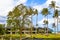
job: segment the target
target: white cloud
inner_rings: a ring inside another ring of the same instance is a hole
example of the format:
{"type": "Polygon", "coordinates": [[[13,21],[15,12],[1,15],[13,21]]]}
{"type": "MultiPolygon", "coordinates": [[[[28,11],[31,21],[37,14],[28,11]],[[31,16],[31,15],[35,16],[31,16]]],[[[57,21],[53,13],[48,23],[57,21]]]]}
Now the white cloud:
{"type": "MultiPolygon", "coordinates": [[[[45,8],[49,7],[49,3],[50,4],[52,0],[48,0],[43,4],[39,5],[34,5],[33,8],[37,9],[40,13],[42,9],[43,8],[45,8]]],[[[60,6],[60,0],[53,0],[56,1],[56,5],[59,6],[60,6]]]]}
{"type": "MultiPolygon", "coordinates": [[[[10,11],[16,6],[22,3],[24,4],[28,1],[26,0],[0,0],[0,16],[7,16],[9,11],[10,11]],[[15,3],[15,1],[16,1],[16,2],[15,3]]],[[[0,17],[0,24],[5,24],[6,23],[6,19],[8,18],[4,18],[0,17]]]]}
{"type": "Polygon", "coordinates": [[[22,4],[26,3],[27,0],[17,0],[19,1],[15,0],[0,0],[0,16],[6,16],[8,13],[10,11],[17,5],[21,3],[24,3],[22,4]],[[14,2],[17,1],[16,3],[14,2]]]}
{"type": "Polygon", "coordinates": [[[0,24],[5,24],[7,22],[0,22],[0,24]]]}
{"type": "MultiPolygon", "coordinates": [[[[57,19],[55,18],[48,18],[48,19],[48,23],[49,25],[55,23],[56,26],[57,24],[57,19]]],[[[44,24],[43,21],[46,20],[47,20],[46,18],[41,19],[43,20],[38,21],[38,24],[42,26],[44,24]]],[[[58,24],[60,24],[60,17],[58,20],[58,24]]]]}
{"type": "MultiPolygon", "coordinates": [[[[54,19],[53,18],[49,18],[48,20],[49,24],[54,23],[54,19]]],[[[48,19],[44,18],[42,20],[38,21],[38,24],[44,24],[43,21],[48,19]]]]}
{"type": "Polygon", "coordinates": [[[32,7],[38,10],[39,13],[41,11],[43,7],[41,5],[37,5],[32,7]]]}
{"type": "MultiPolygon", "coordinates": [[[[27,1],[28,0],[1,0],[0,3],[0,15],[2,16],[6,16],[10,10],[11,10],[17,5],[21,3],[25,4],[27,1]],[[17,1],[16,3],[14,2],[17,1]]],[[[52,0],[47,0],[44,4],[40,5],[35,4],[35,6],[32,7],[39,10],[37,11],[41,11],[42,8],[47,7],[48,7],[52,0]]],[[[60,3],[60,0],[53,0],[56,1],[56,2],[59,7],[60,3]]],[[[33,5],[34,5],[34,4],[33,4],[33,5]]]]}
{"type": "MultiPolygon", "coordinates": [[[[52,0],[48,0],[43,4],[39,5],[34,5],[33,8],[37,9],[40,13],[43,7],[44,8],[45,8],[49,7],[49,3],[50,5],[52,0]]],[[[53,18],[49,18],[48,20],[50,25],[51,24],[55,21],[54,20],[53,18]]],[[[60,6],[60,0],[53,0],[56,1],[56,6],[60,6]]],[[[43,21],[45,18],[42,19],[42,20],[38,21],[39,26],[41,24],[42,26],[43,22],[43,21]]],[[[51,12],[53,13],[52,10],[51,12]]]]}
{"type": "Polygon", "coordinates": [[[28,0],[20,0],[15,4],[17,5],[21,3],[25,4],[27,1],[28,0]]]}
{"type": "Polygon", "coordinates": [[[6,23],[7,17],[4,16],[0,16],[0,24],[5,24],[6,23]]]}

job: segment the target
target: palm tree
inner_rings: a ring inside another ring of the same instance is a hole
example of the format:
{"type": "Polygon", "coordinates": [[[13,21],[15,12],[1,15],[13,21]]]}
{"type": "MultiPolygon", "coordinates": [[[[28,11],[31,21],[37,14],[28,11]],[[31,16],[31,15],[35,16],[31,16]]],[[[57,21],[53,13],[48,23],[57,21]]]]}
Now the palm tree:
{"type": "Polygon", "coordinates": [[[54,28],[56,34],[56,26],[54,22],[52,25],[52,28],[54,28]]]}
{"type": "Polygon", "coordinates": [[[55,17],[57,19],[57,23],[55,24],[57,24],[56,28],[57,26],[57,33],[58,31],[58,10],[56,9],[54,14],[53,17],[54,19],[55,17]]]}
{"type": "Polygon", "coordinates": [[[44,20],[43,22],[45,26],[45,34],[47,32],[48,35],[48,27],[46,30],[46,26],[48,26],[48,20],[44,20]]]}
{"type": "Polygon", "coordinates": [[[36,8],[34,11],[34,15],[36,15],[36,30],[37,32],[38,20],[38,10],[36,8]]]}
{"type": "MultiPolygon", "coordinates": [[[[32,18],[33,14],[32,16],[33,11],[31,7],[29,7],[29,9],[27,11],[27,15],[31,16],[31,24],[32,22],[32,18]]],[[[32,37],[32,23],[30,26],[30,33],[32,37]]]]}
{"type": "MultiPolygon", "coordinates": [[[[41,14],[44,15],[45,18],[47,15],[47,21],[48,19],[48,15],[49,13],[48,8],[43,8],[41,14]]],[[[48,28],[48,22],[47,24],[47,30],[48,28]]],[[[48,34],[48,29],[47,32],[48,34]]]]}
{"type": "Polygon", "coordinates": [[[38,29],[37,31],[38,21],[38,10],[36,8],[34,12],[33,10],[33,14],[36,15],[36,35],[37,33],[38,29]]]}
{"type": "MultiPolygon", "coordinates": [[[[54,9],[54,14],[55,12],[55,8],[57,8],[56,3],[55,5],[56,2],[52,0],[51,3],[52,4],[49,4],[50,7],[54,9]]],[[[55,23],[55,19],[54,19],[54,23],[55,23]]],[[[54,26],[55,30],[57,29],[55,28],[54,26]]],[[[54,18],[54,15],[53,17],[54,18]]]]}
{"type": "MultiPolygon", "coordinates": [[[[34,9],[30,7],[28,13],[29,16],[31,16],[31,21],[33,25],[32,19],[33,20],[32,18],[34,18],[32,17],[38,13],[37,9],[34,10],[34,9]]],[[[31,30],[30,31],[32,35],[32,30],[33,28],[31,24],[31,30]]]]}
{"type": "Polygon", "coordinates": [[[38,11],[36,9],[35,13],[37,14],[36,17],[36,31],[39,31],[37,30],[38,22],[38,11]]]}
{"type": "Polygon", "coordinates": [[[54,8],[54,12],[55,11],[56,5],[55,6],[55,1],[51,1],[51,4],[49,4],[49,7],[54,8]]]}

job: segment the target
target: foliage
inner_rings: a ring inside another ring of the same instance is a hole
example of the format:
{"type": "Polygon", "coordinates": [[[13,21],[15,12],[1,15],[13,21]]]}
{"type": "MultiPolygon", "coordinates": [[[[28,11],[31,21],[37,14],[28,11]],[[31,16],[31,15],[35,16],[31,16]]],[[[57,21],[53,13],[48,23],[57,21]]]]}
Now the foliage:
{"type": "Polygon", "coordinates": [[[4,34],[5,33],[5,29],[3,24],[0,24],[0,35],[4,34]]]}
{"type": "Polygon", "coordinates": [[[51,4],[48,5],[52,8],[55,8],[56,7],[55,3],[57,3],[55,1],[51,1],[51,4]]]}
{"type": "Polygon", "coordinates": [[[56,17],[57,19],[58,15],[58,10],[56,9],[54,14],[53,17],[55,18],[56,17]]]}
{"type": "Polygon", "coordinates": [[[46,20],[42,21],[45,23],[43,24],[48,24],[48,21],[46,20]]]}
{"type": "Polygon", "coordinates": [[[49,8],[43,8],[41,13],[43,13],[41,14],[47,16],[49,12],[48,9],[49,8]]]}

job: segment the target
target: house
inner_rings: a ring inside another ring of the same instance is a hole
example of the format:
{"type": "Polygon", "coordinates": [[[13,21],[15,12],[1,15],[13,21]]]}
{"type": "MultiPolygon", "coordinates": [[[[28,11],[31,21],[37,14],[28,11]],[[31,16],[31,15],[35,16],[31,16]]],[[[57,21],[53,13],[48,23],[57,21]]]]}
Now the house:
{"type": "MultiPolygon", "coordinates": [[[[45,28],[37,27],[39,28],[32,27],[32,30],[31,29],[31,28],[25,27],[22,29],[22,33],[25,34],[30,34],[32,32],[33,34],[38,33],[45,33],[45,29],[47,30],[47,28],[45,28]]],[[[19,30],[21,29],[13,30],[12,31],[12,27],[6,27],[6,31],[8,32],[5,33],[9,34],[13,34],[21,32],[19,30]]],[[[51,29],[48,28],[48,33],[52,33],[51,29]]]]}

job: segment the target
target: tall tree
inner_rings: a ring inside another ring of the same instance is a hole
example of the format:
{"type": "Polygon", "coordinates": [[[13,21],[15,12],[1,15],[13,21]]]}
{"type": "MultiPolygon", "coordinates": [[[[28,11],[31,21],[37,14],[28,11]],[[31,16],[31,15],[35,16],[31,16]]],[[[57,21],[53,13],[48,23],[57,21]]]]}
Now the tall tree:
{"type": "Polygon", "coordinates": [[[35,11],[36,15],[36,31],[38,32],[37,28],[38,26],[38,11],[37,10],[35,11]]]}
{"type": "Polygon", "coordinates": [[[58,10],[56,9],[54,14],[53,17],[54,18],[56,18],[57,19],[56,22],[57,31],[58,33],[58,10]]]}
{"type": "MultiPolygon", "coordinates": [[[[47,22],[48,20],[48,15],[49,13],[48,8],[43,8],[41,14],[44,15],[45,18],[47,15],[47,22]]],[[[48,21],[47,23],[47,34],[48,32],[48,21]]]]}
{"type": "MultiPolygon", "coordinates": [[[[31,15],[31,21],[33,24],[32,19],[33,21],[33,16],[37,14],[38,14],[38,13],[37,9],[32,9],[34,8],[29,7],[28,13],[30,17],[31,15]]],[[[33,25],[31,25],[31,31],[30,31],[32,35],[33,25]]]]}
{"type": "Polygon", "coordinates": [[[54,28],[56,34],[56,26],[54,22],[52,25],[52,28],[54,28]]]}
{"type": "MultiPolygon", "coordinates": [[[[59,6],[56,6],[56,1],[53,1],[53,0],[51,1],[51,4],[49,4],[49,6],[54,9],[54,14],[56,10],[56,8],[60,8],[59,6]]],[[[58,27],[57,27],[57,31],[58,31],[58,27]]],[[[58,18],[57,18],[57,21],[58,21],[58,18]]],[[[59,24],[57,23],[57,24],[59,24]]],[[[54,19],[55,20],[55,19],[54,19]]],[[[58,25],[57,25],[58,26],[58,25]]]]}
{"type": "Polygon", "coordinates": [[[1,35],[5,34],[6,30],[5,32],[4,24],[0,24],[0,35],[1,35]]]}
{"type": "Polygon", "coordinates": [[[21,4],[15,7],[13,11],[9,12],[9,14],[8,14],[8,20],[7,23],[11,25],[14,22],[16,23],[16,26],[20,27],[20,40],[22,40],[22,27],[23,27],[23,19],[20,19],[24,17],[24,13],[25,11],[24,11],[25,6],[23,4],[21,4]],[[22,17],[19,17],[22,16],[22,17]],[[23,12],[24,11],[24,12],[23,12]],[[22,25],[21,24],[22,24],[22,25]]]}
{"type": "MultiPolygon", "coordinates": [[[[13,11],[9,12],[8,16],[8,20],[7,23],[11,25],[11,23],[14,23],[12,22],[17,23],[15,25],[19,27],[20,27],[20,40],[22,40],[22,29],[23,29],[25,24],[27,23],[25,22],[27,17],[28,15],[28,17],[31,16],[31,18],[32,19],[32,15],[36,14],[35,13],[34,9],[30,7],[27,7],[22,4],[21,4],[17,6],[16,6],[13,11]],[[10,20],[9,21],[9,19],[10,19],[10,20]]],[[[33,21],[31,20],[31,22],[33,21]]],[[[32,27],[32,26],[31,25],[31,27],[32,27]]],[[[31,29],[31,31],[32,31],[32,30],[31,29]]]]}
{"type": "Polygon", "coordinates": [[[47,27],[48,25],[48,20],[44,20],[43,22],[45,26],[45,34],[47,32],[48,33],[48,28],[47,27]],[[47,29],[46,29],[46,28],[47,28],[47,29]]]}
{"type": "MultiPolygon", "coordinates": [[[[52,0],[51,3],[52,4],[49,4],[50,7],[54,9],[54,13],[53,14],[55,13],[56,3],[56,2],[52,0]]],[[[54,18],[54,23],[52,24],[55,24],[55,20],[54,18]]],[[[57,26],[54,26],[55,30],[57,29],[55,27],[57,26]]]]}

